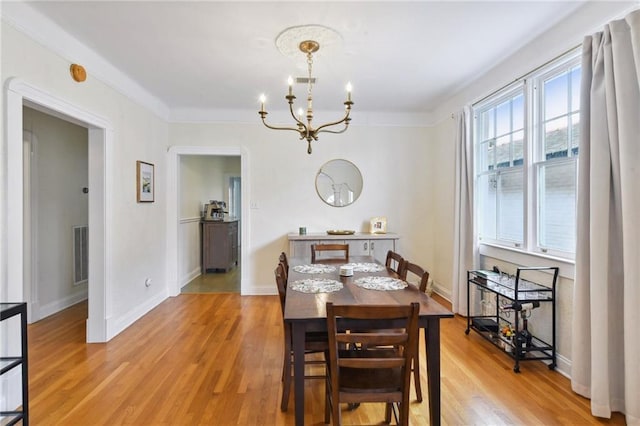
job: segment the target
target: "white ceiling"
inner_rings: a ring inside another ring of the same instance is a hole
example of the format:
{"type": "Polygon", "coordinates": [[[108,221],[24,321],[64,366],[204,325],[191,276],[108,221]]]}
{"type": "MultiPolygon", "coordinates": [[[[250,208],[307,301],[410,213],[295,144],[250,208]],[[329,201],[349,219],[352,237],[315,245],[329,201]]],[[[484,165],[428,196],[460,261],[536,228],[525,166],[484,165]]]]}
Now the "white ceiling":
{"type": "MultiPolygon", "coordinates": [[[[315,24],[330,27],[342,35],[343,48],[326,52],[321,49],[314,63],[314,75],[319,79],[314,91],[314,106],[320,109],[341,109],[344,98],[344,86],[348,80],[353,84],[354,111],[407,112],[429,112],[454,93],[583,5],[582,1],[513,1],[314,2],[124,1],[42,1],[29,4],[130,77],[172,110],[258,110],[258,95],[266,93],[269,107],[284,109],[287,77],[306,75],[305,59],[302,54],[295,60],[283,56],[275,46],[275,39],[285,28],[306,24],[315,24]]],[[[304,96],[305,86],[295,86],[299,102],[304,96]]]]}

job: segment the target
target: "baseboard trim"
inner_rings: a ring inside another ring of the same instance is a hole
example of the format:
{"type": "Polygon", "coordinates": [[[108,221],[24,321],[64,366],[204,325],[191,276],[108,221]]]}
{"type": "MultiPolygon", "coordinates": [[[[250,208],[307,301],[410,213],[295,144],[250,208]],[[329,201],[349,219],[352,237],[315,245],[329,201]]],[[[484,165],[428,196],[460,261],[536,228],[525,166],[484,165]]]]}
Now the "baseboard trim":
{"type": "Polygon", "coordinates": [[[556,366],[555,371],[556,371],[571,380],[571,369],[572,361],[562,355],[556,354],[556,366]]]}
{"type": "Polygon", "coordinates": [[[32,312],[33,316],[33,322],[40,320],[59,312],[85,300],[88,298],[88,290],[86,288],[77,293],[52,302],[45,305],[33,305],[34,311],[32,312]]]}
{"type": "Polygon", "coordinates": [[[198,267],[193,270],[181,278],[180,284],[180,288],[184,287],[186,285],[194,279],[199,276],[202,275],[200,266],[198,267]]]}
{"type": "Polygon", "coordinates": [[[450,302],[451,300],[451,292],[448,288],[444,287],[438,282],[434,280],[433,289],[433,291],[450,302]]]}
{"type": "Polygon", "coordinates": [[[147,313],[168,298],[167,292],[163,291],[125,314],[116,318],[112,317],[108,318],[106,322],[107,337],[106,341],[110,340],[124,330],[141,318],[147,313]]]}

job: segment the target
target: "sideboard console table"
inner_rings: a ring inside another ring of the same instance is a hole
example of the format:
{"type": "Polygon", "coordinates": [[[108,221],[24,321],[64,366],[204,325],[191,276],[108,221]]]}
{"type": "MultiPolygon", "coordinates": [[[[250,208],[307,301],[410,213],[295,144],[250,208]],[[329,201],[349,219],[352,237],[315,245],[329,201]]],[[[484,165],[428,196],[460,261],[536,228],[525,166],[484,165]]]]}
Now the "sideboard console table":
{"type": "Polygon", "coordinates": [[[311,257],[311,252],[310,245],[315,244],[329,243],[349,244],[349,254],[352,256],[373,256],[379,262],[384,264],[388,250],[399,251],[399,242],[400,236],[392,233],[381,234],[363,233],[356,233],[348,235],[330,235],[326,233],[310,233],[302,235],[295,233],[288,234],[289,246],[289,257],[311,257]]]}
{"type": "Polygon", "coordinates": [[[238,221],[234,219],[220,221],[201,221],[201,236],[202,240],[201,245],[201,265],[202,273],[204,274],[211,270],[223,270],[226,272],[238,265],[238,221]]]}

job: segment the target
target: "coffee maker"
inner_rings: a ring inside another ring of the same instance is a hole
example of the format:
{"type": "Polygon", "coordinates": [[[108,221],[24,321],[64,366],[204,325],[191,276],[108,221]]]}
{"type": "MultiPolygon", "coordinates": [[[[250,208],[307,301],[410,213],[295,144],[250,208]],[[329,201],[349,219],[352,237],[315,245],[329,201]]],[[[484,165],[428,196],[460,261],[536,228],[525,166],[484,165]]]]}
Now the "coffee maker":
{"type": "Polygon", "coordinates": [[[224,221],[224,215],[228,213],[226,210],[226,202],[222,201],[214,200],[210,200],[210,202],[205,205],[205,210],[204,220],[209,221],[224,221]]]}

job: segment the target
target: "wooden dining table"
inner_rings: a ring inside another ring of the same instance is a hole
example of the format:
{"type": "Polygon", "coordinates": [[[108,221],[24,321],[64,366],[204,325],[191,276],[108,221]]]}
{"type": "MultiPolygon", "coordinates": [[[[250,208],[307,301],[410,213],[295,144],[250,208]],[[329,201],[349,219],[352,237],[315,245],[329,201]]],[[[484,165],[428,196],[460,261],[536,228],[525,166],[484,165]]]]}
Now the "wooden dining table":
{"type": "MultiPolygon", "coordinates": [[[[355,272],[349,277],[340,276],[340,266],[347,263],[343,260],[338,261],[321,259],[316,263],[336,266],[333,272],[311,273],[296,272],[295,265],[311,265],[310,258],[294,258],[289,259],[288,287],[286,294],[284,321],[292,326],[292,345],[294,360],[294,386],[295,420],[296,425],[304,425],[304,379],[305,333],[311,331],[327,331],[326,316],[326,302],[332,302],[337,305],[349,304],[394,305],[408,305],[412,302],[420,302],[419,325],[424,331],[426,347],[426,361],[428,381],[429,425],[439,425],[441,416],[440,351],[440,318],[453,318],[453,313],[422,292],[414,284],[399,290],[375,290],[364,288],[355,284],[355,280],[361,277],[376,276],[398,278],[396,273],[386,268],[377,272],[355,272]],[[311,278],[331,279],[341,282],[344,288],[334,292],[308,293],[291,289],[292,283],[311,278]]],[[[375,263],[373,257],[365,256],[351,256],[348,262],[361,264],[375,263]]],[[[389,323],[390,329],[395,324],[389,323]]]]}

